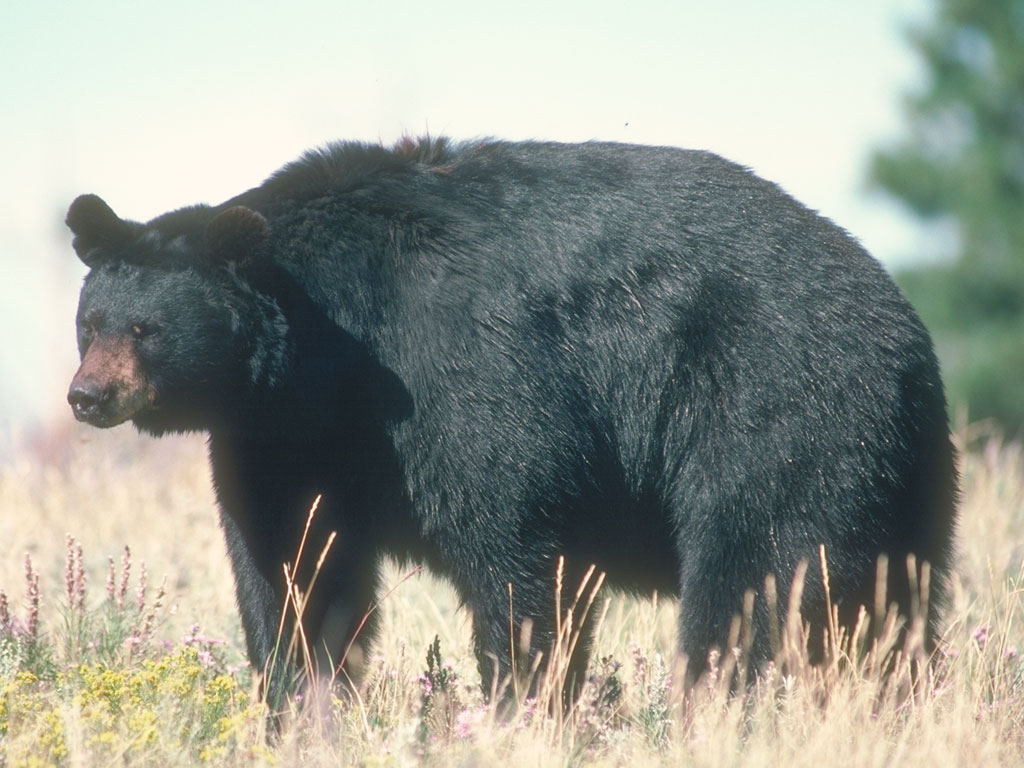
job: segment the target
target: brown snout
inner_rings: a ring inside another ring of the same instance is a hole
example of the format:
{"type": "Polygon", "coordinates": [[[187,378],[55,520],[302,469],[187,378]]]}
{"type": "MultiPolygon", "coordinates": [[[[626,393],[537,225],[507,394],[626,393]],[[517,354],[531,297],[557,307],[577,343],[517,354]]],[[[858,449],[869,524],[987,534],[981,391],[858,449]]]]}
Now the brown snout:
{"type": "Polygon", "coordinates": [[[142,373],[132,341],[124,337],[99,336],[90,344],[71,383],[68,394],[68,401],[77,419],[99,427],[111,427],[130,419],[143,410],[153,406],[156,399],[155,392],[142,373]]]}

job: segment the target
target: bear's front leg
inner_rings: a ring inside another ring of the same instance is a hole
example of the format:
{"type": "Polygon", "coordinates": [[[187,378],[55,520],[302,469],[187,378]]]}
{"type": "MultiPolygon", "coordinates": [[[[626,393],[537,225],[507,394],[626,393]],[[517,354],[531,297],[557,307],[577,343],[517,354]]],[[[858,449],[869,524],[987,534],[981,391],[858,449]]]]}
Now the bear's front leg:
{"type": "Polygon", "coordinates": [[[283,533],[272,539],[270,532],[255,536],[240,525],[233,515],[222,511],[221,515],[236,581],[236,595],[251,664],[264,676],[264,690],[268,702],[274,709],[282,702],[281,696],[294,689],[303,676],[350,686],[360,681],[364,662],[377,623],[371,609],[377,584],[377,569],[372,547],[362,547],[363,538],[342,527],[331,529],[327,519],[311,525],[299,560],[299,543],[283,533]],[[289,548],[269,546],[265,539],[295,545],[289,548]]]}
{"type": "Polygon", "coordinates": [[[222,508],[220,516],[235,580],[236,600],[245,637],[249,661],[258,674],[263,675],[261,688],[268,705],[275,710],[282,704],[284,695],[294,687],[293,671],[286,661],[284,652],[275,655],[281,614],[285,596],[283,590],[275,588],[270,579],[259,568],[251,550],[234,518],[222,508]]]}
{"type": "MultiPolygon", "coordinates": [[[[366,644],[373,634],[373,617],[367,615],[376,590],[376,549],[366,529],[342,514],[345,502],[325,469],[310,461],[299,461],[293,445],[273,446],[266,441],[217,434],[211,435],[210,454],[222,523],[235,576],[237,600],[251,665],[264,676],[264,692],[271,707],[277,707],[303,676],[346,683],[357,679],[366,644]],[[316,512],[310,517],[311,505],[318,495],[322,497],[316,512]]],[[[335,455],[334,451],[324,450],[321,455],[335,455]]]]}

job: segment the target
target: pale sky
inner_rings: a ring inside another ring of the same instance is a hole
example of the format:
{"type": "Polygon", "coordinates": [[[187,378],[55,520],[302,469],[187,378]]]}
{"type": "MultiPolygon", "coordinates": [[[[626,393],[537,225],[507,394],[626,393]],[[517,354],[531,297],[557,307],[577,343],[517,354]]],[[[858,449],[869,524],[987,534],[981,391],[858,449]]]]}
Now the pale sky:
{"type": "Polygon", "coordinates": [[[38,0],[5,4],[0,13],[0,168],[4,184],[0,220],[0,322],[7,332],[0,350],[0,431],[11,424],[72,418],[63,397],[78,360],[74,347],[74,307],[84,269],[74,257],[62,220],[68,204],[80,192],[97,192],[122,216],[143,221],[170,209],[201,202],[216,203],[261,182],[268,174],[306,149],[341,138],[390,142],[403,134],[576,140],[599,139],[708,149],[748,165],[852,232],[889,267],[942,247],[886,198],[865,193],[865,161],[871,149],[901,136],[901,100],[924,76],[901,31],[929,18],[929,0],[809,0],[569,2],[526,0],[503,3],[292,0],[288,3],[179,0],[172,3],[38,0]]]}

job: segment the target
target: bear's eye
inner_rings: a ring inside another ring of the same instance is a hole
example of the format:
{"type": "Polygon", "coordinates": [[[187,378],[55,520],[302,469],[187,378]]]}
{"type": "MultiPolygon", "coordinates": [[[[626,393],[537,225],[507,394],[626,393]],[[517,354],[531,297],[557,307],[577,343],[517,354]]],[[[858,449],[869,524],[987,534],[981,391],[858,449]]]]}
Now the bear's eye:
{"type": "Polygon", "coordinates": [[[79,327],[83,335],[91,337],[96,335],[103,321],[102,316],[95,312],[91,312],[79,320],[79,327]]]}
{"type": "Polygon", "coordinates": [[[131,332],[133,339],[140,340],[148,336],[152,335],[153,331],[152,327],[140,323],[136,323],[131,326],[131,332]]]}

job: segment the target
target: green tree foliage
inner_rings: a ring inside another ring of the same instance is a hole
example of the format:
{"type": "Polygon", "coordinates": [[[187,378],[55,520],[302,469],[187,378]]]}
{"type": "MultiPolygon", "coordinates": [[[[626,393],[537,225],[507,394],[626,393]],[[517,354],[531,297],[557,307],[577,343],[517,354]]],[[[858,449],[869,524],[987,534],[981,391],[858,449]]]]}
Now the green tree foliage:
{"type": "Polygon", "coordinates": [[[923,88],[906,99],[908,135],[900,144],[876,152],[870,164],[871,181],[899,199],[922,219],[952,222],[958,235],[955,261],[920,267],[896,275],[898,280],[935,335],[953,405],[966,405],[970,419],[995,418],[1011,433],[1024,427],[1024,0],[937,0],[936,14],[928,26],[911,29],[908,38],[925,64],[928,76],[923,88]]]}

